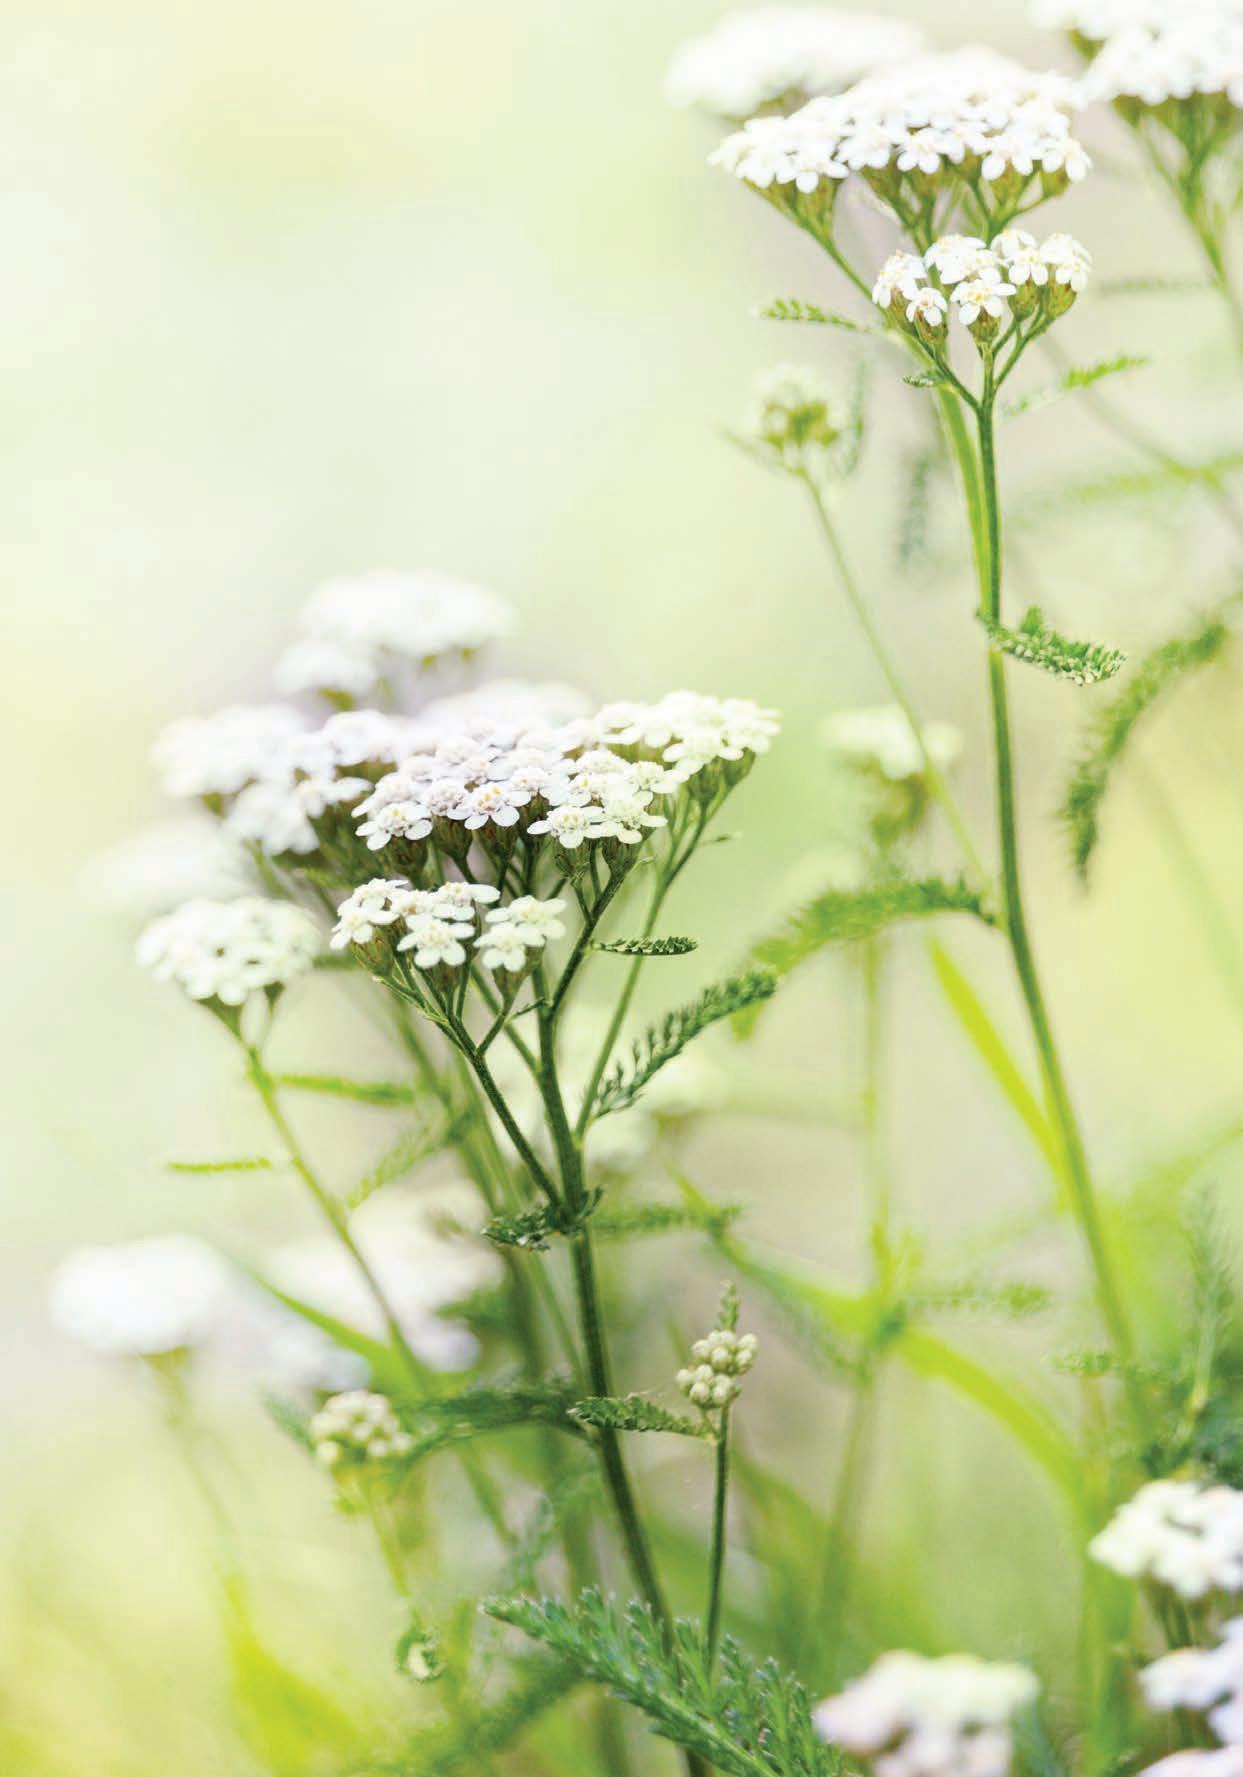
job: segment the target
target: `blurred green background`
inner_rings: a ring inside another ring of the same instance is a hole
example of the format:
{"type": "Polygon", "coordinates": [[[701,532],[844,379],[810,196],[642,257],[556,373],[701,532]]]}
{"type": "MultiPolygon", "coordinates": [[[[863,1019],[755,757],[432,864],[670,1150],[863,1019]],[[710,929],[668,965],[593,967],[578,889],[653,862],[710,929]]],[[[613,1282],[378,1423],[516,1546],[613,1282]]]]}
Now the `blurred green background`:
{"type": "MultiPolygon", "coordinates": [[[[790,870],[843,827],[815,724],[824,712],[884,695],[795,491],[751,465],[724,437],[758,368],[783,357],[851,369],[852,346],[755,320],[754,305],[781,293],[847,306],[831,268],[771,212],[705,163],[714,126],[665,108],[659,83],[676,44],[729,9],[687,0],[311,0],[203,7],[138,0],[9,0],[0,93],[8,140],[0,181],[5,712],[10,760],[4,1238],[0,1246],[4,1435],[0,1440],[0,1741],[16,1777],[249,1773],[229,1724],[202,1528],[140,1386],[61,1344],[45,1324],[46,1275],[68,1243],[187,1226],[240,1245],[302,1225],[303,1207],[266,1182],[175,1178],[163,1158],[254,1146],[256,1130],[218,1033],[131,968],[128,931],[91,902],[88,860],[155,810],[146,748],[167,719],[266,693],[266,670],[308,588],[327,574],[377,566],[437,566],[496,587],[521,609],[516,669],[579,680],[602,696],[649,695],[680,684],[780,705],[787,732],[730,810],[744,842],[706,854],[676,922],[703,937],[706,970],[733,960],[783,896],[790,870]]],[[[1117,790],[1092,899],[1074,885],[1053,813],[1092,694],[1016,673],[1032,908],[1057,1016],[1100,1175],[1118,1184],[1234,1115],[1243,1034],[1154,834],[1136,771],[1117,790]]],[[[908,1635],[1020,1653],[1056,1638],[1066,1595],[1049,1504],[996,1437],[956,1404],[906,1387],[890,1412],[869,1509],[869,1562],[930,1604],[908,1635]]],[[[1004,441],[1022,584],[1063,628],[1135,649],[1172,632],[1229,584],[1229,538],[1197,497],[1067,506],[1059,487],[1137,463],[1073,403],[1027,419],[1004,441]]],[[[246,1548],[279,1640],[368,1706],[390,1706],[384,1583],[305,1465],[239,1398],[219,1405],[246,1548]]],[[[877,366],[864,467],[843,498],[845,537],[924,709],[965,729],[964,795],[981,826],[988,810],[981,647],[949,484],[930,560],[908,573],[896,561],[904,472],[925,436],[925,401],[877,366]]],[[[894,1005],[894,1139],[903,1212],[936,1243],[1041,1201],[1040,1172],[943,1015],[918,938],[901,939],[894,1005]]],[[[697,1142],[691,1171],[720,1196],[747,1200],[755,1238],[852,1276],[862,1259],[858,1161],[845,1137],[725,1119],[697,1142]]],[[[1227,331],[1209,295],[1085,299],[1062,333],[1076,362],[1131,349],[1155,357],[1115,398],[1191,455],[1240,443],[1240,403],[1221,389],[1227,331]]],[[[1230,904],[1243,853],[1236,680],[1227,664],[1157,719],[1138,752],[1176,801],[1230,904]]],[[[1174,220],[1127,167],[1127,143],[1100,118],[1086,129],[1101,171],[1044,215],[1091,246],[1101,277],[1197,274],[1174,220]]],[[[853,1079],[854,976],[828,965],[794,986],[744,1064],[841,1095],[853,1079]]],[[[828,1486],[839,1405],[773,1351],[771,1420],[810,1487],[828,1486]]],[[[1019,4],[909,0],[941,46],[977,39],[1045,62],[1063,53],[1028,30],[1019,4]]],[[[363,1029],[309,1019],[286,1039],[301,1061],[366,1069],[363,1029]]],[[[961,941],[1005,1027],[1023,1040],[1001,956],[976,938],[961,941]]],[[[1059,1236],[1022,1273],[1073,1288],[1074,1244],[1059,1236]]],[[[307,1121],[341,1162],[376,1132],[337,1117],[307,1121]]],[[[866,262],[889,250],[884,226],[860,207],[848,224],[866,262]]],[[[679,1252],[693,1295],[711,1299],[713,1262],[679,1252]]],[[[685,1511],[702,1517],[699,1483],[684,1479],[685,1511]]],[[[638,1339],[626,1363],[667,1362],[638,1339]]]]}

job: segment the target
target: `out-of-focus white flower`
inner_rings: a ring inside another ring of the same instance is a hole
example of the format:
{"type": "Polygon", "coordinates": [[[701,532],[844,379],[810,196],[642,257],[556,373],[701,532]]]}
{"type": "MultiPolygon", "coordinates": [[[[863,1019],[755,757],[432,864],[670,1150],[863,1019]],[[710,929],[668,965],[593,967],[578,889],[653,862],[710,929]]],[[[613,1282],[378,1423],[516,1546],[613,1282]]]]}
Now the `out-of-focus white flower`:
{"type": "MultiPolygon", "coordinates": [[[[418,1196],[375,1196],[352,1215],[351,1231],[395,1313],[406,1340],[420,1360],[436,1370],[455,1371],[470,1367],[478,1354],[474,1335],[461,1321],[443,1317],[445,1311],[479,1291],[497,1285],[502,1274],[498,1258],[482,1239],[456,1230],[480,1227],[485,1216],[472,1189],[463,1183],[421,1190],[418,1196]]],[[[346,1251],[327,1233],[286,1244],[269,1256],[264,1274],[277,1287],[370,1336],[383,1340],[388,1336],[377,1304],[346,1251]]],[[[274,1337],[268,1353],[268,1367],[277,1381],[331,1388],[341,1385],[339,1351],[324,1333],[318,1368],[314,1344],[299,1331],[306,1323],[299,1321],[295,1348],[274,1337]],[[278,1367],[292,1357],[296,1362],[285,1376],[278,1367]]]]}
{"type": "Polygon", "coordinates": [[[1171,1754],[1143,1770],[1139,1777],[1243,1777],[1243,1744],[1233,1744],[1215,1749],[1189,1749],[1171,1754]]]}
{"type": "Polygon", "coordinates": [[[924,725],[921,731],[922,746],[904,712],[896,704],[838,712],[825,719],[820,728],[821,739],[832,752],[856,768],[878,772],[889,781],[902,782],[925,775],[925,754],[940,771],[950,770],[961,755],[963,743],[960,731],[948,723],[933,722],[924,725]]]}
{"type": "Polygon", "coordinates": [[[1139,1679],[1147,1704],[1157,1710],[1187,1709],[1206,1713],[1210,1724],[1220,1741],[1243,1749],[1243,1618],[1225,1623],[1218,1646],[1210,1648],[1185,1648],[1169,1653],[1140,1671],[1139,1679]]]}
{"type": "Polygon", "coordinates": [[[697,107],[723,119],[740,121],[770,107],[786,110],[817,96],[840,92],[876,69],[921,53],[925,43],[922,31],[899,20],[819,6],[776,5],[727,15],[712,31],[683,45],[672,62],[666,80],[666,97],[675,105],[697,107]]]}
{"type": "Polygon", "coordinates": [[[1159,22],[1136,22],[1109,34],[1083,76],[1080,86],[1081,103],[1114,102],[1153,109],[1172,103],[1177,106],[1198,97],[1224,98],[1230,107],[1243,107],[1243,9],[1228,4],[1213,8],[1194,4],[1159,22]]]}
{"type": "Polygon", "coordinates": [[[1033,22],[1047,28],[1066,30],[1091,43],[1098,44],[1118,32],[1133,26],[1146,26],[1157,30],[1200,12],[1220,18],[1230,13],[1243,11],[1237,0],[1032,0],[1031,11],[1033,22]]]}
{"type": "Polygon", "coordinates": [[[849,456],[843,447],[850,421],[830,380],[813,367],[780,363],[761,372],[754,381],[751,405],[740,428],[742,439],[775,459],[781,467],[820,482],[830,480],[839,468],[848,466],[849,456]]]}
{"type": "Polygon", "coordinates": [[[274,688],[283,695],[294,695],[306,691],[322,691],[352,698],[367,697],[375,688],[379,675],[376,657],[368,649],[349,646],[333,638],[306,637],[291,644],[279,657],[273,669],[274,688]]]}
{"type": "Polygon", "coordinates": [[[232,1299],[232,1281],[224,1263],[207,1244],[185,1235],[168,1235],[109,1245],[85,1246],[72,1251],[61,1261],[52,1279],[49,1302],[50,1317],[61,1332],[92,1349],[108,1355],[155,1358],[202,1345],[218,1327],[232,1299]]]}
{"type": "Polygon", "coordinates": [[[306,725],[300,713],[286,705],[229,706],[210,716],[185,718],[170,724],[157,739],[151,757],[166,793],[176,797],[228,797],[255,780],[285,780],[289,777],[288,745],[306,725]]]}
{"type": "Polygon", "coordinates": [[[269,856],[288,854],[306,855],[317,849],[318,840],[296,788],[282,783],[254,782],[241,791],[225,818],[226,829],[238,842],[255,844],[269,856]]]}
{"type": "Polygon", "coordinates": [[[1077,240],[1066,234],[1060,233],[1049,236],[1040,246],[1040,256],[1053,273],[1054,282],[1078,294],[1083,292],[1091,275],[1092,263],[1091,255],[1077,240]]]}
{"type": "Polygon", "coordinates": [[[206,813],[188,813],[162,819],[88,860],[82,874],[83,886],[103,904],[116,910],[151,917],[197,896],[225,899],[254,887],[254,873],[242,846],[206,813]]]}
{"type": "Polygon", "coordinates": [[[249,895],[232,901],[194,900],[149,924],[137,943],[136,956],[140,966],[150,970],[158,980],[173,981],[195,1000],[216,999],[226,1006],[239,1007],[255,992],[284,985],[311,969],[321,946],[317,928],[305,912],[291,904],[249,895]]]}
{"type": "Polygon", "coordinates": [[[1129,1578],[1154,1580],[1188,1598],[1198,1598],[1214,1590],[1233,1592],[1243,1590],[1243,1492],[1221,1485],[1203,1486],[1192,1480],[1164,1480],[1146,1484],[1122,1507],[1088,1546],[1095,1560],[1129,1578]]]}
{"type": "Polygon", "coordinates": [[[387,1464],[407,1456],[414,1446],[414,1439],[406,1432],[387,1398],[359,1388],[332,1395],[311,1419],[309,1433],[317,1461],[335,1472],[359,1467],[387,1464]]]}
{"type": "Polygon", "coordinates": [[[524,894],[486,914],[487,922],[494,932],[506,925],[516,931],[524,944],[533,949],[541,949],[550,940],[564,937],[567,930],[561,916],[566,904],[561,898],[542,899],[524,894]]]}
{"type": "Polygon", "coordinates": [[[957,1654],[932,1660],[904,1650],[883,1654],[864,1675],[847,1685],[843,1692],[818,1704],[812,1716],[820,1737],[851,1754],[868,1759],[879,1777],[1007,1777],[1012,1757],[1011,1721],[1015,1714],[1035,1700],[1040,1685],[1025,1667],[957,1654]]]}

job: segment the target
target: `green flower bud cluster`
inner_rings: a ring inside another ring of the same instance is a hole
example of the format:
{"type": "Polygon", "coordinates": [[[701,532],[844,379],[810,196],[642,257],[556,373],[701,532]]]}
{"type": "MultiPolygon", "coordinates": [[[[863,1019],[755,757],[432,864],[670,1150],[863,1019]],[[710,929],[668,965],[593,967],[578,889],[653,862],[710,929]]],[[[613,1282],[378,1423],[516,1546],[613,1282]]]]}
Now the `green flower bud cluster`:
{"type": "Polygon", "coordinates": [[[351,1390],[332,1396],[311,1420],[309,1431],[317,1460],[332,1471],[391,1461],[407,1455],[413,1447],[414,1440],[402,1427],[388,1400],[384,1396],[364,1390],[351,1390]]]}
{"type": "Polygon", "coordinates": [[[741,1393],[741,1376],[751,1368],[756,1354],[757,1340],[754,1334],[739,1335],[731,1329],[718,1328],[692,1345],[691,1354],[695,1363],[677,1372],[676,1384],[692,1403],[705,1412],[730,1406],[741,1393]]]}

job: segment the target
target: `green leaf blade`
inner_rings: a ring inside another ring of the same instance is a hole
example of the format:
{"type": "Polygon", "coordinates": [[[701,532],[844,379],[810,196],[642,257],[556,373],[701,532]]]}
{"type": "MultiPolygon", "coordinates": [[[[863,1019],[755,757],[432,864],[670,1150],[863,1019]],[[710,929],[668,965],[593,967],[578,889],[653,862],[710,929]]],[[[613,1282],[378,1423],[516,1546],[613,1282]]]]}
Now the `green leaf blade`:
{"type": "Polygon", "coordinates": [[[1075,641],[1062,635],[1047,625],[1039,608],[1032,606],[1017,629],[1012,629],[981,615],[980,620],[995,650],[1080,686],[1088,686],[1106,681],[1116,676],[1128,658],[1123,651],[1098,644],[1075,641]]]}

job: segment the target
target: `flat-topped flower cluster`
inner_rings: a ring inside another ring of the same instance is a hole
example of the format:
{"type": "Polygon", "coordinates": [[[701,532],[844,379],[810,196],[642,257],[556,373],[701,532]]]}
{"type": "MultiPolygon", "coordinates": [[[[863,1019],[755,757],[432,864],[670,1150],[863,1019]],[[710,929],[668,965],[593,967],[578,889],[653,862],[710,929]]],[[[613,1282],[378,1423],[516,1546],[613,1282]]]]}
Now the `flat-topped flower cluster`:
{"type": "Polygon", "coordinates": [[[1036,1699],[1039,1683],[1026,1667],[959,1654],[932,1659],[902,1650],[883,1654],[863,1676],[848,1684],[842,1693],[819,1704],[813,1716],[822,1737],[868,1763],[878,1777],[1006,1777],[1012,1759],[1012,1718],[1036,1699]]]}
{"type": "Polygon", "coordinates": [[[788,111],[815,97],[838,93],[880,68],[920,54],[926,45],[920,29],[897,19],[810,5],[776,5],[726,15],[714,29],[684,45],[671,63],[666,80],[666,96],[675,105],[697,107],[723,119],[742,121],[764,110],[788,111]]]}
{"type": "Polygon", "coordinates": [[[1092,266],[1089,251],[1065,232],[1051,235],[1042,242],[1025,230],[1012,228],[999,233],[990,244],[975,236],[950,235],[933,242],[925,253],[895,252],[882,266],[872,291],[873,301],[898,325],[914,329],[926,340],[944,331],[950,313],[979,336],[993,334],[1008,312],[1021,319],[1050,320],[1065,312],[1087,285],[1092,266]]]}
{"type": "Polygon", "coordinates": [[[277,990],[311,969],[322,947],[319,931],[310,916],[295,904],[251,895],[229,901],[193,900],[150,923],[137,945],[137,961],[159,980],[175,982],[193,1001],[216,1001],[227,1008],[241,1007],[254,993],[277,990]]]}
{"type": "Polygon", "coordinates": [[[309,1435],[317,1460],[332,1471],[390,1463],[410,1454],[415,1440],[403,1428],[388,1399],[380,1394],[364,1390],[350,1390],[331,1396],[310,1420],[309,1435]]]}
{"type": "Polygon", "coordinates": [[[1093,1539],[1089,1549],[1094,1558],[1125,1577],[1151,1579],[1190,1599],[1198,1599],[1214,1591],[1243,1592],[1243,1492],[1224,1485],[1204,1486],[1194,1480],[1161,1480],[1145,1485],[1119,1509],[1107,1526],[1093,1539]]]}
{"type": "Polygon", "coordinates": [[[1232,12],[1243,12],[1238,0],[1032,0],[1031,11],[1033,22],[1044,27],[1068,31],[1089,46],[1097,45],[1119,32],[1138,26],[1157,31],[1197,16],[1221,19],[1232,12]]]}
{"type": "Polygon", "coordinates": [[[965,193],[1000,224],[1031,203],[1057,194],[1090,170],[1090,158],[1070,130],[1074,83],[1059,74],[1034,72],[983,48],[918,58],[865,80],[841,95],[814,100],[788,117],[757,117],[722,143],[711,160],[767,195],[805,212],[798,199],[814,194],[822,206],[851,175],[861,176],[904,226],[930,216],[933,204],[949,195],[951,205],[965,193]]]}
{"type": "Polygon", "coordinates": [[[1123,108],[1177,108],[1198,97],[1216,100],[1226,115],[1243,105],[1243,9],[1192,7],[1158,23],[1133,23],[1108,34],[1084,75],[1078,89],[1081,103],[1116,102],[1123,108]]]}

